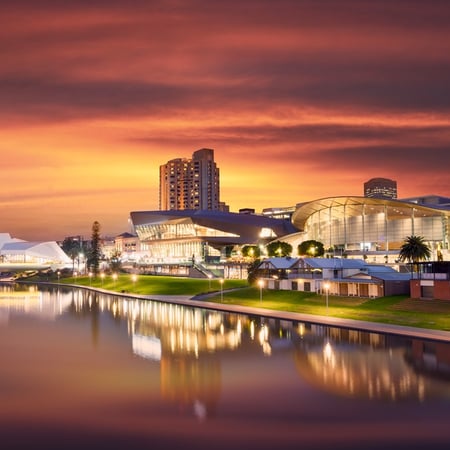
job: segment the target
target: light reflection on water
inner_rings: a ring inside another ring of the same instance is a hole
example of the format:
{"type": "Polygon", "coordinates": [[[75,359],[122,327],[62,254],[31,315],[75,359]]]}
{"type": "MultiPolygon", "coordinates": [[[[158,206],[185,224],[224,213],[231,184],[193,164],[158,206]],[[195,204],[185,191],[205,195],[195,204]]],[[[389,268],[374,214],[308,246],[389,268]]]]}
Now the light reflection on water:
{"type": "Polygon", "coordinates": [[[443,342],[406,338],[315,324],[222,312],[167,303],[104,295],[89,291],[58,288],[16,290],[3,286],[0,290],[0,399],[1,403],[0,426],[4,442],[13,442],[21,449],[33,444],[33,448],[57,448],[62,438],[75,448],[107,444],[111,448],[140,448],[144,443],[156,448],[208,448],[212,445],[217,448],[272,448],[277,447],[336,448],[376,448],[395,442],[398,448],[443,448],[449,443],[450,395],[450,345],[443,342]],[[20,433],[26,427],[28,435],[20,433]]]}

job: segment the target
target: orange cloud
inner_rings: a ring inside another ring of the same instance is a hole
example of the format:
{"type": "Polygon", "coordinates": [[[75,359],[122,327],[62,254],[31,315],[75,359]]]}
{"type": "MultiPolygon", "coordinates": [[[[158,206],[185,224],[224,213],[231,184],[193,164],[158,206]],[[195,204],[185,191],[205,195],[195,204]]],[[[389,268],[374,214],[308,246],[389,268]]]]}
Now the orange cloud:
{"type": "Polygon", "coordinates": [[[189,157],[197,148],[212,147],[221,172],[221,198],[235,211],[244,207],[262,208],[291,205],[327,195],[361,195],[363,182],[378,175],[397,179],[400,196],[435,194],[450,196],[447,178],[450,113],[450,66],[448,62],[450,8],[445,1],[426,6],[421,2],[362,2],[357,0],[300,2],[255,0],[219,2],[166,2],[118,1],[66,2],[60,6],[51,1],[20,0],[0,9],[4,24],[0,30],[2,66],[0,70],[0,120],[0,149],[3,159],[0,205],[3,230],[24,238],[60,238],[72,234],[88,234],[93,220],[101,221],[105,234],[124,232],[130,210],[158,209],[158,166],[175,157],[189,157]]]}

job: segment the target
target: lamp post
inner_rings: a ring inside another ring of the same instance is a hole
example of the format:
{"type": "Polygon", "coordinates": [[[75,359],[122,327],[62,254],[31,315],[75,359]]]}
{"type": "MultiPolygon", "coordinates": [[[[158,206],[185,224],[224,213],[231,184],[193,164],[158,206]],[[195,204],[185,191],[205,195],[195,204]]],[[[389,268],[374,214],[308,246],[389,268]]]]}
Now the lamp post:
{"type": "Polygon", "coordinates": [[[112,275],[114,287],[115,287],[117,278],[117,274],[115,273],[112,274],[112,275]]]}
{"type": "Polygon", "coordinates": [[[211,280],[212,276],[213,275],[209,274],[206,276],[208,277],[209,285],[208,291],[212,290],[211,289],[211,280]]]}
{"type": "Polygon", "coordinates": [[[328,298],[329,294],[330,284],[327,280],[324,284],[324,287],[326,295],[326,308],[328,314],[328,298]]]}
{"type": "Polygon", "coordinates": [[[78,272],[81,276],[82,272],[82,262],[84,255],[81,251],[78,255],[77,261],[78,263],[78,272]],[[81,264],[81,269],[80,267],[81,264]]]}
{"type": "Polygon", "coordinates": [[[258,280],[258,284],[260,291],[260,302],[262,302],[262,291],[264,284],[264,280],[260,279],[258,280]]]}
{"type": "Polygon", "coordinates": [[[92,279],[93,273],[90,271],[88,275],[89,275],[90,285],[91,287],[92,283],[92,279]]]}
{"type": "Polygon", "coordinates": [[[221,290],[221,302],[223,302],[223,287],[224,279],[222,278],[218,281],[220,282],[221,290]]]}
{"type": "Polygon", "coordinates": [[[133,287],[133,292],[135,289],[135,285],[137,280],[137,276],[136,274],[132,274],[132,275],[131,279],[132,277],[133,287]]]}
{"type": "Polygon", "coordinates": [[[105,276],[104,272],[103,272],[100,274],[102,287],[103,287],[103,284],[105,276]]]}

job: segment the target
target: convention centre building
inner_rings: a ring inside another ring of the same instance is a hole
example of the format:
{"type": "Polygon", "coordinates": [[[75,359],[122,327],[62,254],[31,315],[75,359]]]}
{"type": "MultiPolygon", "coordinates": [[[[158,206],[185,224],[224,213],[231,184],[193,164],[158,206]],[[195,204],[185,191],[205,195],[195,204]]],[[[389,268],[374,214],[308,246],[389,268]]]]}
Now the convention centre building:
{"type": "Polygon", "coordinates": [[[323,198],[297,205],[291,219],[294,226],[299,232],[284,239],[294,245],[307,240],[320,241],[332,256],[362,258],[381,263],[394,262],[398,259],[400,249],[406,237],[413,235],[422,236],[432,250],[432,260],[449,259],[450,198],[435,196],[426,196],[402,200],[351,196],[341,196],[323,198]]]}
{"type": "Polygon", "coordinates": [[[450,259],[449,242],[450,199],[437,196],[427,196],[402,200],[353,196],[340,196],[323,198],[299,204],[294,208],[290,219],[279,219],[265,215],[196,210],[150,211],[130,212],[130,218],[141,243],[141,251],[148,261],[174,263],[194,260],[200,262],[224,261],[230,255],[230,251],[246,245],[263,245],[279,239],[294,246],[292,256],[297,256],[297,245],[304,241],[315,240],[323,243],[329,257],[364,258],[367,262],[386,263],[398,263],[399,250],[406,237],[412,235],[422,235],[432,251],[432,260],[450,259]]]}

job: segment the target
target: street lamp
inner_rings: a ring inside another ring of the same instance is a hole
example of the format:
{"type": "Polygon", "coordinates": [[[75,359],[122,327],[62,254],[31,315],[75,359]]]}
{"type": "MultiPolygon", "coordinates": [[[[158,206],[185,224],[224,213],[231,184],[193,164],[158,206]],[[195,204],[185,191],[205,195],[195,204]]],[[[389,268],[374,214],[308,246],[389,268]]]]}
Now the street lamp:
{"type": "Polygon", "coordinates": [[[260,289],[260,302],[262,302],[262,291],[264,284],[264,280],[260,279],[258,281],[258,285],[260,289]]]}
{"type": "Polygon", "coordinates": [[[135,290],[135,284],[137,280],[137,276],[136,274],[132,274],[132,275],[131,279],[132,277],[133,286],[133,290],[135,290]]]}
{"type": "Polygon", "coordinates": [[[328,312],[328,298],[329,294],[330,284],[327,280],[324,284],[324,287],[326,295],[326,304],[327,314],[328,312]]]}
{"type": "Polygon", "coordinates": [[[223,287],[224,279],[221,278],[219,281],[220,282],[221,290],[221,302],[223,302],[223,287]]]}
{"type": "Polygon", "coordinates": [[[78,255],[77,262],[78,260],[78,271],[81,276],[82,270],[82,260],[84,256],[84,255],[81,251],[78,255]],[[81,265],[81,270],[80,267],[80,263],[81,265]]]}
{"type": "Polygon", "coordinates": [[[90,285],[92,285],[92,279],[93,273],[90,271],[88,275],[89,275],[90,285]]]}
{"type": "Polygon", "coordinates": [[[210,274],[207,275],[209,283],[209,287],[208,291],[212,290],[211,289],[211,281],[212,275],[210,274]]]}
{"type": "Polygon", "coordinates": [[[116,283],[117,278],[117,274],[115,273],[113,273],[112,276],[114,284],[114,288],[116,283]]]}
{"type": "Polygon", "coordinates": [[[105,273],[103,272],[100,274],[102,287],[103,287],[104,277],[105,279],[105,273]]]}

